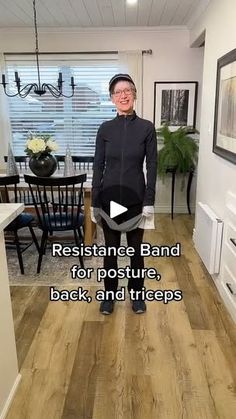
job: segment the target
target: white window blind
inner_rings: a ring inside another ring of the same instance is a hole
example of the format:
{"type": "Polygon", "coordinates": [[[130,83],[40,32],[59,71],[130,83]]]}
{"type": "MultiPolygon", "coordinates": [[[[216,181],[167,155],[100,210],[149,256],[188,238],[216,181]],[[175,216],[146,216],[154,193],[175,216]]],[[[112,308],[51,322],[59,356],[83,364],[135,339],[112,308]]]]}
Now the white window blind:
{"type": "MultiPolygon", "coordinates": [[[[71,90],[69,85],[71,76],[74,76],[76,86],[74,96],[70,98],[54,98],[49,92],[40,97],[32,93],[23,99],[18,97],[8,98],[14,155],[20,155],[24,154],[26,140],[30,132],[37,134],[51,134],[59,144],[58,154],[64,154],[68,144],[73,155],[94,155],[96,134],[98,128],[103,121],[111,119],[115,116],[115,109],[110,100],[108,92],[108,82],[113,75],[118,72],[118,63],[116,54],[111,56],[99,55],[90,57],[86,55],[68,56],[67,54],[58,56],[40,54],[40,66],[41,82],[57,85],[58,73],[62,72],[64,82],[63,87],[65,94],[70,94],[71,90]]],[[[18,71],[22,86],[28,83],[37,82],[37,73],[34,56],[19,56],[5,55],[6,69],[7,78],[10,83],[8,87],[11,93],[16,92],[14,80],[15,76],[14,72],[18,71]]]]}

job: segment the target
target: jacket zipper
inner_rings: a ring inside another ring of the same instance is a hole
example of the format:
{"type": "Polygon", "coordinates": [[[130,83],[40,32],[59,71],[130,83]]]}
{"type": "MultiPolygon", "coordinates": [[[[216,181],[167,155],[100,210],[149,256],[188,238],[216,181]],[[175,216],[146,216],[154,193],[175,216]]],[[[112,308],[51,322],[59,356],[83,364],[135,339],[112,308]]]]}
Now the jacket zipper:
{"type": "Polygon", "coordinates": [[[127,130],[127,119],[128,118],[124,117],[124,133],[122,137],[122,146],[121,163],[120,180],[120,203],[122,203],[122,177],[123,173],[124,159],[124,147],[126,142],[127,130]]]}

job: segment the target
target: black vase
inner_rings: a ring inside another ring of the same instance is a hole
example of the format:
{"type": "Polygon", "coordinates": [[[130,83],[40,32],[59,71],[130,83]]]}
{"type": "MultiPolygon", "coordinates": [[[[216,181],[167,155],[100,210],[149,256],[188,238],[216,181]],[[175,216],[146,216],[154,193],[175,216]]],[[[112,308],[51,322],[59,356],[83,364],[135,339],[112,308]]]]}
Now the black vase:
{"type": "Polygon", "coordinates": [[[29,161],[29,166],[32,172],[36,175],[40,177],[48,177],[50,176],[56,171],[57,167],[57,161],[56,159],[53,155],[49,154],[43,154],[39,156],[32,156],[29,161]]]}

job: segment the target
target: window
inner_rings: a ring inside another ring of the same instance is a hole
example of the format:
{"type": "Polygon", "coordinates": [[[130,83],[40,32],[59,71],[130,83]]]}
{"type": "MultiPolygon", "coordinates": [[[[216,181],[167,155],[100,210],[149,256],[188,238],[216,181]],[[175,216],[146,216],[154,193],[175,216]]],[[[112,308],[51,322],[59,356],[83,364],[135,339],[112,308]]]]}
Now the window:
{"type": "MultiPolygon", "coordinates": [[[[65,54],[59,56],[40,54],[40,68],[41,82],[57,85],[58,73],[62,71],[63,77],[65,94],[70,94],[70,77],[73,76],[76,84],[75,93],[72,98],[54,98],[49,92],[40,97],[33,93],[23,99],[18,97],[8,98],[10,118],[12,132],[14,155],[20,155],[24,154],[26,140],[30,133],[45,134],[51,134],[59,144],[58,154],[64,154],[68,144],[73,155],[93,155],[94,153],[97,129],[102,122],[113,118],[115,114],[115,109],[109,98],[108,83],[111,77],[118,72],[118,63],[116,55],[99,55],[95,56],[81,55],[73,56],[65,54]]],[[[34,56],[18,56],[6,55],[6,73],[8,77],[10,92],[16,91],[14,81],[15,77],[14,72],[18,71],[22,85],[37,81],[37,71],[34,56]]]]}

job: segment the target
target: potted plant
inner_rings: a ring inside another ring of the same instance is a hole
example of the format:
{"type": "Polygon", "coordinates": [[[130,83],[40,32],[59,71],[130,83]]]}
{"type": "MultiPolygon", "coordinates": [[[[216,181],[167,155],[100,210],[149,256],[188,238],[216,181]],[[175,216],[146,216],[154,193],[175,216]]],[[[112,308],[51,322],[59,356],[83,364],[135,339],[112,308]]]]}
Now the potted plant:
{"type": "Polygon", "coordinates": [[[189,127],[181,127],[174,131],[171,131],[167,125],[163,125],[160,129],[157,130],[158,137],[160,137],[163,142],[163,147],[159,150],[158,161],[158,174],[163,178],[168,171],[174,170],[184,174],[195,168],[197,160],[198,146],[196,140],[189,135],[189,127]]]}
{"type": "Polygon", "coordinates": [[[30,158],[29,162],[29,166],[32,172],[36,175],[42,177],[48,177],[52,175],[55,171],[57,167],[57,161],[55,157],[51,153],[57,150],[58,146],[56,142],[52,139],[50,135],[35,135],[35,136],[31,134],[29,139],[27,140],[25,152],[30,158]]]}

